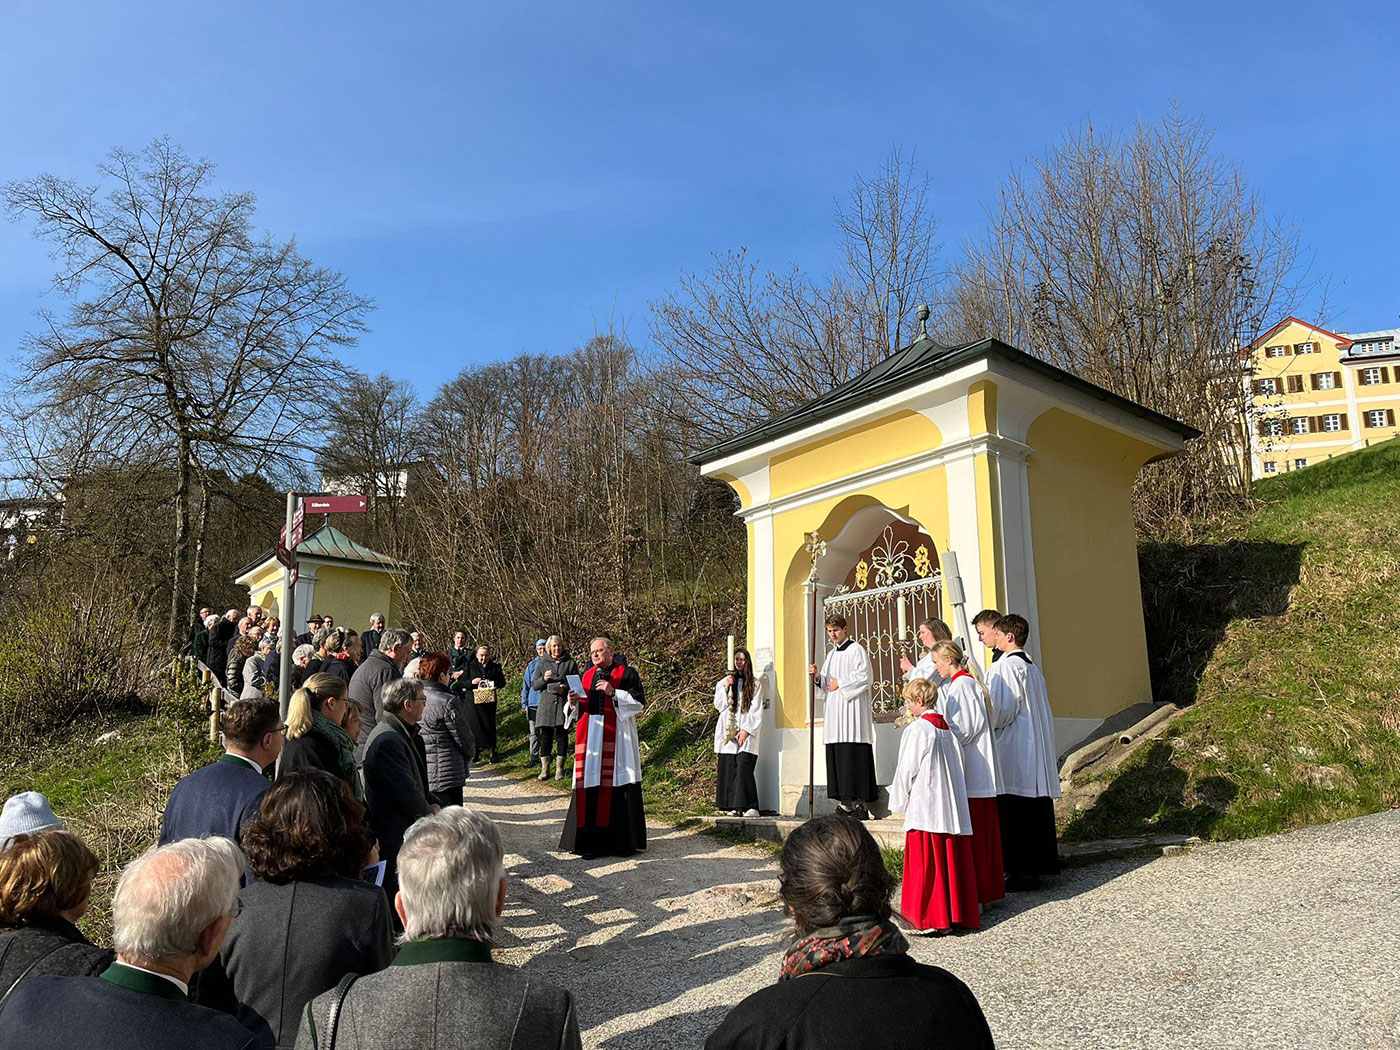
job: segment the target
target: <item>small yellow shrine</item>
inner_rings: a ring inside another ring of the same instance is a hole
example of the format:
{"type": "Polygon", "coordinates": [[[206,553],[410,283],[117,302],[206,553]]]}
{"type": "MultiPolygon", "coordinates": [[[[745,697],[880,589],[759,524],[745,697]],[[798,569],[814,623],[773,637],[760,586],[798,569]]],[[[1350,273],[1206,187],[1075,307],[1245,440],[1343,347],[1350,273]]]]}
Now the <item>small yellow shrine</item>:
{"type": "MultiPolygon", "coordinates": [[[[1144,464],[1172,455],[1199,432],[992,338],[950,348],[924,333],[913,343],[828,394],[701,452],[693,459],[704,475],[724,480],[737,492],[748,539],[748,640],[757,666],[766,671],[766,722],[757,774],[762,808],[803,815],[809,771],[807,663],[819,662],[827,644],[819,626],[831,610],[843,612],[855,637],[870,651],[875,673],[877,779],[888,784],[898,755],[900,625],[909,644],[918,620],[935,614],[960,638],[976,640],[969,622],[984,607],[1023,614],[1032,626],[1027,648],[1046,673],[1060,753],[1125,707],[1151,699],[1131,497],[1135,476],[1144,464]]],[[[816,803],[824,804],[823,750],[815,747],[816,803]]],[[[970,651],[983,669],[991,654],[976,644],[970,651]]],[[[813,713],[820,746],[821,701],[813,713]]]]}
{"type": "MultiPolygon", "coordinates": [[[[374,612],[385,615],[390,626],[401,622],[398,581],[407,571],[406,564],[358,543],[327,523],[305,537],[296,549],[299,571],[293,594],[294,623],[288,625],[294,634],[302,631],[305,619],[313,613],[334,615],[337,625],[363,630],[374,612]]],[[[263,558],[237,573],[234,582],[249,589],[249,604],[258,605],[270,615],[282,617],[280,607],[285,569],[270,550],[263,558]]]]}

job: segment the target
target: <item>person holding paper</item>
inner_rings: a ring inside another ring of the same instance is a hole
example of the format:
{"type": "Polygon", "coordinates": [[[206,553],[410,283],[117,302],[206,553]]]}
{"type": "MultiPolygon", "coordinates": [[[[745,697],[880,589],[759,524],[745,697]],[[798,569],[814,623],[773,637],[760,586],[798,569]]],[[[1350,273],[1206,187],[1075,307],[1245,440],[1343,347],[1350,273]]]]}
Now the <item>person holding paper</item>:
{"type": "Polygon", "coordinates": [[[589,654],[591,662],[569,699],[578,712],[574,758],[573,792],[559,848],[589,858],[596,856],[627,856],[646,849],[646,829],[641,786],[641,766],[636,717],[645,704],[644,687],[635,669],[615,661],[612,639],[601,635],[590,642],[589,654]]]}
{"type": "Polygon", "coordinates": [[[567,750],[565,722],[570,692],[583,693],[578,665],[566,651],[561,637],[556,634],[546,639],[545,652],[536,663],[532,688],[540,693],[534,724],[541,765],[539,779],[546,779],[550,756],[554,755],[554,779],[561,779],[565,754],[567,750]]]}

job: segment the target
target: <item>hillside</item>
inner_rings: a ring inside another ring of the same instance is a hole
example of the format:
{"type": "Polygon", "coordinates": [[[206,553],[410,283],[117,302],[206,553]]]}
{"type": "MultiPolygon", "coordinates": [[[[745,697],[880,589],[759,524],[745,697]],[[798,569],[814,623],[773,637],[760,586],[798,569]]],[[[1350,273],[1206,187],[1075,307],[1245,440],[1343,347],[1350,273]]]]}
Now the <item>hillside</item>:
{"type": "Polygon", "coordinates": [[[1258,507],[1244,519],[1193,545],[1144,544],[1140,555],[1156,698],[1190,705],[1159,740],[1147,742],[1120,769],[1087,778],[1101,796],[1062,827],[1066,838],[1093,838],[1154,832],[1180,832],[1218,839],[1256,836],[1400,806],[1400,610],[1394,598],[1400,579],[1400,439],[1263,482],[1257,487],[1258,507]]]}

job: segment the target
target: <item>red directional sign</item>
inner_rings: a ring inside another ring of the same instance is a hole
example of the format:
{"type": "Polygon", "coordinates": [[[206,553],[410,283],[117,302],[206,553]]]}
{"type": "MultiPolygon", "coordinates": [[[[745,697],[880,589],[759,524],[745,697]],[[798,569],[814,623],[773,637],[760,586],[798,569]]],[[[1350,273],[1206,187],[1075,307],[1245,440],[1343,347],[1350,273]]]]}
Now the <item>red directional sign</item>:
{"type": "Polygon", "coordinates": [[[293,562],[287,572],[289,585],[295,585],[299,578],[299,562],[293,562]]]}
{"type": "Polygon", "coordinates": [[[301,542],[304,536],[303,525],[305,512],[303,503],[298,502],[292,518],[292,526],[291,539],[286,545],[291,549],[295,549],[301,542]]]}
{"type": "Polygon", "coordinates": [[[352,495],[348,496],[308,496],[303,498],[303,506],[307,512],[324,514],[364,512],[367,508],[367,499],[362,495],[352,495]]]}

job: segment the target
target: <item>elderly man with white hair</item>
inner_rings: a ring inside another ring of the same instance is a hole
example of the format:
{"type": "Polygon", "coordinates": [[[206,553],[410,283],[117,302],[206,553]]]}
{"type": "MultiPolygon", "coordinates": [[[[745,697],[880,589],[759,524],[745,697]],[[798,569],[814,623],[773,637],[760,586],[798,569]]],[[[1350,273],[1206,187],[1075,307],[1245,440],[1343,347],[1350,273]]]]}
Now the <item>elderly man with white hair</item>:
{"type": "Polygon", "coordinates": [[[0,1012],[0,1046],[24,1047],[28,1050],[171,1050],[249,1050],[259,1045],[256,1037],[231,1017],[188,1002],[190,977],[216,959],[236,908],[244,857],[234,842],[223,838],[185,839],[147,852],[129,864],[119,880],[112,905],[116,961],[98,977],[41,977],[19,983],[0,1012]]]}
{"type": "Polygon", "coordinates": [[[581,1046],[573,997],[570,991],[491,960],[492,934],[503,913],[507,891],[500,832],[489,817],[455,805],[418,821],[407,832],[399,855],[400,887],[394,903],[405,929],[402,947],[389,969],[361,977],[348,976],[336,988],[315,998],[304,1013],[296,1044],[297,1050],[362,1050],[391,1046],[408,1050],[452,1050],[470,1047],[485,1050],[579,1050],[581,1046]]]}

